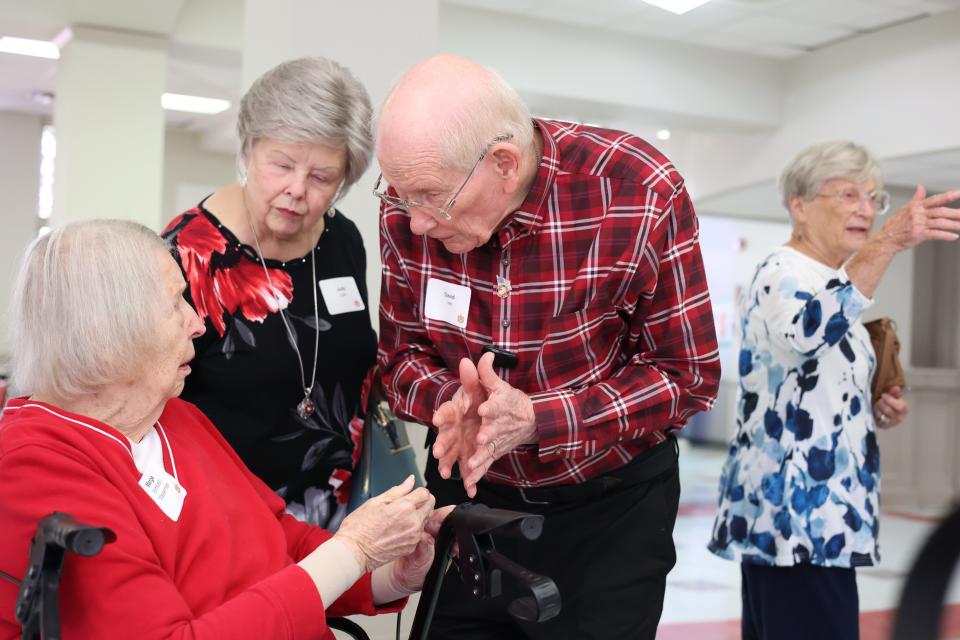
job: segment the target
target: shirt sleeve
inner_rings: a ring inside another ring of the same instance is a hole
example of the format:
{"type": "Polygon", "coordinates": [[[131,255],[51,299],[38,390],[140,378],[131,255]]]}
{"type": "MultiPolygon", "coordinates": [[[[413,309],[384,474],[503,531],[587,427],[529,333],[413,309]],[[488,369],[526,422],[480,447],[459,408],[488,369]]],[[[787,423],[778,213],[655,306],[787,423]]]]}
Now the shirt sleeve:
{"type": "Polygon", "coordinates": [[[760,314],[764,320],[769,339],[782,350],[794,352],[804,357],[813,357],[821,350],[838,344],[851,327],[873,303],[854,286],[843,268],[824,285],[802,277],[802,271],[768,263],[759,268],[754,290],[760,314]]]}
{"type": "Polygon", "coordinates": [[[399,417],[427,425],[431,424],[434,411],[444,402],[450,399],[460,386],[459,378],[450,372],[437,350],[424,332],[417,314],[416,297],[409,287],[388,232],[385,215],[381,215],[381,245],[382,275],[380,309],[380,336],[378,350],[378,362],[389,403],[399,417]]]}
{"type": "MultiPolygon", "coordinates": [[[[682,184],[669,199],[661,198],[660,215],[650,229],[642,254],[643,258],[630,283],[632,297],[637,301],[629,316],[624,365],[613,369],[608,378],[575,388],[551,390],[530,395],[536,412],[540,460],[588,456],[621,442],[646,438],[682,427],[693,413],[709,410],[716,397],[720,375],[719,356],[708,288],[699,244],[699,229],[692,204],[682,184]]],[[[637,215],[649,209],[650,191],[641,185],[624,185],[612,206],[621,212],[635,210],[637,215]]]]}
{"type": "MultiPolygon", "coordinates": [[[[295,564],[224,598],[222,604],[196,616],[158,559],[154,547],[119,490],[89,462],[44,446],[23,446],[5,454],[0,469],[0,518],[4,523],[6,540],[29,541],[39,520],[66,504],[77,520],[111,528],[118,538],[93,557],[69,556],[61,582],[61,622],[68,635],[87,638],[121,637],[146,639],[161,638],[197,640],[219,638],[253,639],[266,638],[293,639],[323,637],[327,630],[323,604],[309,575],[295,564]]],[[[14,569],[22,576],[27,564],[27,548],[23,549],[23,565],[14,569]]],[[[204,575],[194,578],[201,581],[217,580],[217,576],[204,575]]]]}
{"type": "MultiPolygon", "coordinates": [[[[244,472],[245,476],[277,518],[285,535],[288,555],[297,563],[330,538],[332,534],[323,528],[305,523],[286,513],[285,502],[258,477],[249,470],[221,434],[195,406],[185,404],[205,426],[209,433],[244,472]]],[[[336,600],[326,608],[328,616],[338,616],[359,614],[370,615],[399,611],[405,606],[406,600],[379,606],[373,603],[371,584],[371,575],[367,573],[336,600]]]]}

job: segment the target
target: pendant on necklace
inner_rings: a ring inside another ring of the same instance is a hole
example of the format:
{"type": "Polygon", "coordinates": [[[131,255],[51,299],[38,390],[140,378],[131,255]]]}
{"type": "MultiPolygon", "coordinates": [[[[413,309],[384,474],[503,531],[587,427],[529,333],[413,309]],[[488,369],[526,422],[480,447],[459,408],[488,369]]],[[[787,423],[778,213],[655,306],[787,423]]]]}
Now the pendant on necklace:
{"type": "Polygon", "coordinates": [[[300,417],[306,420],[315,412],[315,405],[307,394],[302,401],[297,406],[297,411],[300,417]]]}

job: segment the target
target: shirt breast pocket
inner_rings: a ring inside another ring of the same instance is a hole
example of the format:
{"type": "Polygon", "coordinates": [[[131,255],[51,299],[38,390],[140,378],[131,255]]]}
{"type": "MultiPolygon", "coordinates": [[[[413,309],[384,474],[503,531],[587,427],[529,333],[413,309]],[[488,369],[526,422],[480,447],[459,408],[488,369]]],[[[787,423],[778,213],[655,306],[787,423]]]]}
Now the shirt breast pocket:
{"type": "Polygon", "coordinates": [[[627,325],[619,310],[607,301],[593,303],[578,311],[561,314],[547,320],[544,340],[536,362],[536,377],[542,390],[564,388],[577,388],[608,378],[613,370],[621,366],[626,360],[623,345],[627,332],[627,325]]]}

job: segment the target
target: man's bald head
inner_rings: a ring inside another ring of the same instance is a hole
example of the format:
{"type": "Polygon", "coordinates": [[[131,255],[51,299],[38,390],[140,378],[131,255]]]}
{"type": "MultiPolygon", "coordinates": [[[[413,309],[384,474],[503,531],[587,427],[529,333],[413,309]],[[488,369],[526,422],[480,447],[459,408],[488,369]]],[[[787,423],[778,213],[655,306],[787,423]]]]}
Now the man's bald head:
{"type": "Polygon", "coordinates": [[[378,124],[377,143],[378,157],[389,156],[414,148],[427,148],[441,157],[447,166],[467,168],[473,164],[477,156],[494,137],[507,134],[512,135],[511,142],[524,150],[532,142],[533,128],[529,112],[515,91],[496,73],[466,58],[445,55],[428,58],[414,65],[401,77],[383,103],[378,124]]]}

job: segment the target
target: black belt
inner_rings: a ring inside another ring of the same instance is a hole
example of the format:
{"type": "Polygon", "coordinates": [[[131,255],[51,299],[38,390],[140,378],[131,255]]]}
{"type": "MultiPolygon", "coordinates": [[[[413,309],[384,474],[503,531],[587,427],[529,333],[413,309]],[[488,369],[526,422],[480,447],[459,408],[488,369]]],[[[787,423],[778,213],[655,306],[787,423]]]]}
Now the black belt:
{"type": "Polygon", "coordinates": [[[596,498],[616,489],[629,487],[647,482],[676,467],[679,451],[676,438],[671,433],[665,441],[654,446],[640,454],[624,466],[607,474],[575,484],[528,488],[497,484],[482,480],[477,485],[479,502],[483,502],[482,495],[486,493],[494,497],[519,503],[545,505],[567,503],[574,503],[596,498]]]}

